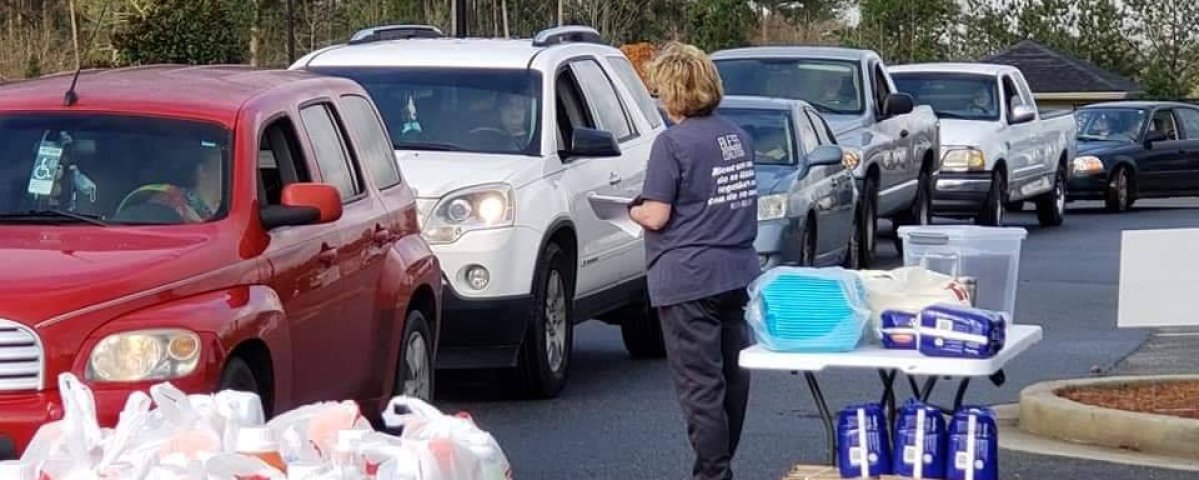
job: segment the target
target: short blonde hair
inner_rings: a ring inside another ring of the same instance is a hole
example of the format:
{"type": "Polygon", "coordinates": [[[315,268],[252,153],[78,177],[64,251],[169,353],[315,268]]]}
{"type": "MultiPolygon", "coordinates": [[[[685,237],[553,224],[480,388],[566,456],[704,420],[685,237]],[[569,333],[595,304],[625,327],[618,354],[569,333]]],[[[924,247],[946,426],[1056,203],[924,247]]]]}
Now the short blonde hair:
{"type": "Polygon", "coordinates": [[[648,67],[650,83],[668,112],[674,115],[687,117],[709,116],[717,107],[723,98],[723,90],[721,80],[714,64],[703,51],[694,46],[675,42],[671,42],[652,60],[648,67]]]}

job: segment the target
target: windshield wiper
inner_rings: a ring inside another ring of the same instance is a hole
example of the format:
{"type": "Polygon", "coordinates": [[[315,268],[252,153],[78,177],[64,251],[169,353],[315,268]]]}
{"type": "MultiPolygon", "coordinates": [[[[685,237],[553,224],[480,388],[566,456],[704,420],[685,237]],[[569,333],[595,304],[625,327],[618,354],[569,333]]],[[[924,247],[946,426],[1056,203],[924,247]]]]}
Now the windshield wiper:
{"type": "Polygon", "coordinates": [[[939,118],[954,119],[963,119],[972,118],[963,115],[947,112],[935,112],[939,118]]]}
{"type": "Polygon", "coordinates": [[[1078,140],[1093,141],[1106,141],[1119,142],[1124,140],[1109,137],[1083,134],[1080,134],[1076,136],[1078,140]]]}
{"type": "Polygon", "coordinates": [[[8,219],[25,219],[64,218],[100,226],[110,226],[110,223],[103,220],[100,215],[84,214],[58,209],[35,209],[18,212],[10,212],[0,213],[0,221],[8,219]]]}
{"type": "Polygon", "coordinates": [[[440,151],[464,151],[465,149],[455,145],[438,143],[418,142],[406,142],[404,143],[394,143],[393,148],[397,150],[417,150],[440,151]]]}

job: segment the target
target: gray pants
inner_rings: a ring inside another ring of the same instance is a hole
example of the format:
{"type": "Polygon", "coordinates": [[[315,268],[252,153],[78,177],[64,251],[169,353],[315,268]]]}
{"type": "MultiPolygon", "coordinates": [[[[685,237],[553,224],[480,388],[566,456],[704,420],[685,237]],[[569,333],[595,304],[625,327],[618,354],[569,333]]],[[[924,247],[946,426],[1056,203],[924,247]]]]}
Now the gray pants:
{"type": "Polygon", "coordinates": [[[733,478],[730,463],[739,443],[745,416],[750,383],[750,373],[738,366],[738,352],[751,344],[748,327],[744,320],[744,308],[749,298],[744,290],[735,290],[694,301],[658,308],[669,362],[681,406],[687,422],[690,442],[696,454],[692,477],[697,480],[725,480],[733,478]]]}

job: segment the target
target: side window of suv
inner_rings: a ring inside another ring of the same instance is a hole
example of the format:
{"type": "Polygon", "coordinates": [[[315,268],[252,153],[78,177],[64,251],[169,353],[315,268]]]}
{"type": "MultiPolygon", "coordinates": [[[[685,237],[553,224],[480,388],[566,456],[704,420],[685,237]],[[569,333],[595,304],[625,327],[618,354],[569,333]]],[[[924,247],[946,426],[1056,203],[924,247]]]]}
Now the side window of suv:
{"type": "Polygon", "coordinates": [[[620,98],[610,80],[596,61],[591,59],[572,62],[571,67],[587,101],[591,105],[599,128],[611,132],[621,142],[636,137],[636,132],[631,124],[620,98]]]}
{"type": "Polygon", "coordinates": [[[574,128],[595,128],[595,124],[590,111],[586,106],[582,92],[571,70],[567,68],[560,71],[555,80],[555,113],[558,126],[558,150],[565,150],[569,148],[573,135],[574,128]]]}
{"type": "Polygon", "coordinates": [[[340,103],[346,125],[351,132],[352,143],[356,148],[362,167],[369,172],[372,180],[377,188],[384,190],[400,184],[401,179],[392,145],[388,136],[370,101],[363,97],[355,95],[341,96],[340,103]]]}
{"type": "Polygon", "coordinates": [[[647,91],[641,78],[627,58],[620,56],[609,56],[608,60],[612,67],[614,72],[627,87],[633,95],[641,112],[648,120],[653,128],[657,128],[663,124],[663,118],[653,99],[647,91]]]}
{"type": "Polygon", "coordinates": [[[343,201],[351,200],[364,191],[352,169],[346,145],[341,133],[327,104],[319,104],[304,108],[300,112],[302,121],[312,145],[317,165],[321,172],[323,181],[337,187],[343,201]]]}
{"type": "Polygon", "coordinates": [[[283,187],[289,184],[309,182],[311,178],[307,169],[295,128],[290,119],[283,117],[269,124],[260,135],[257,161],[259,176],[258,185],[260,206],[279,205],[283,187]]]}

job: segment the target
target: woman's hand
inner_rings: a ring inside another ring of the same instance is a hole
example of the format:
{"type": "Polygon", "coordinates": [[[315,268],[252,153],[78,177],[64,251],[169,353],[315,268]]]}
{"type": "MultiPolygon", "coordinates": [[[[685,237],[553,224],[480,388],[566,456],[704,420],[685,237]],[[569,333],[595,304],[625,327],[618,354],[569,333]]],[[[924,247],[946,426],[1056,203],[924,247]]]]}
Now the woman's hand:
{"type": "Polygon", "coordinates": [[[671,205],[664,202],[647,200],[640,204],[631,208],[629,213],[632,220],[639,225],[648,230],[653,231],[661,230],[669,220],[671,212],[671,205]]]}

